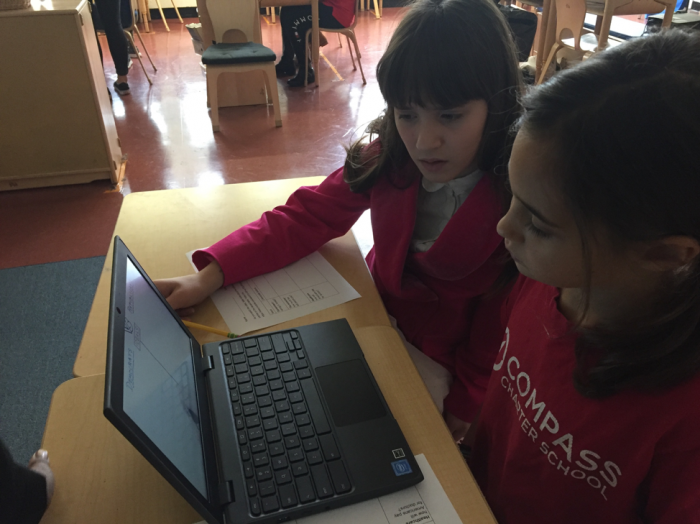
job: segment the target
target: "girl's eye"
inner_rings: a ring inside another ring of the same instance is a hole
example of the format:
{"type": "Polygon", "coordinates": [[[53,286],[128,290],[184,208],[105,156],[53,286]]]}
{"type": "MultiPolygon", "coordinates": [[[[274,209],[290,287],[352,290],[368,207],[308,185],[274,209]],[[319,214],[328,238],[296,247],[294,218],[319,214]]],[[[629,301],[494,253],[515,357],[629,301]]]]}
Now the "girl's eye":
{"type": "Polygon", "coordinates": [[[527,225],[527,229],[534,234],[539,237],[543,238],[547,238],[551,237],[551,234],[542,230],[538,228],[531,222],[527,225]]]}
{"type": "Polygon", "coordinates": [[[414,116],[414,114],[410,112],[396,112],[396,115],[399,120],[407,121],[411,120],[414,116]]]}
{"type": "Polygon", "coordinates": [[[448,113],[442,113],[441,116],[442,119],[448,122],[453,122],[459,120],[464,115],[461,113],[457,113],[452,112],[448,113]]]}

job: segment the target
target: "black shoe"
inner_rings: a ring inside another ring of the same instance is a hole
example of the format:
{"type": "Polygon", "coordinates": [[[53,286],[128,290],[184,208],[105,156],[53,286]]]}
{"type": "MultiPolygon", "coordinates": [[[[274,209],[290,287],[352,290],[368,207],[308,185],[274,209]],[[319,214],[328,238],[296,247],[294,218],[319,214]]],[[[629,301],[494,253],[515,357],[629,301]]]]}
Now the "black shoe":
{"type": "MultiPolygon", "coordinates": [[[[305,84],[305,80],[304,76],[305,74],[305,70],[300,68],[300,69],[296,76],[288,80],[287,83],[289,87],[303,87],[305,84]]],[[[315,82],[315,74],[313,69],[309,67],[308,74],[308,80],[307,84],[311,84],[315,82]]]]}
{"type": "Polygon", "coordinates": [[[127,47],[129,56],[132,57],[137,58],[141,56],[141,54],[139,50],[132,44],[131,39],[127,39],[127,47]]]}
{"type": "Polygon", "coordinates": [[[294,76],[296,73],[296,68],[294,64],[293,60],[288,61],[284,60],[280,60],[280,62],[275,65],[276,75],[278,78],[294,76]]]}
{"type": "Polygon", "coordinates": [[[129,85],[126,82],[118,83],[115,81],[113,85],[115,92],[121,96],[129,95],[130,93],[129,85]]]}

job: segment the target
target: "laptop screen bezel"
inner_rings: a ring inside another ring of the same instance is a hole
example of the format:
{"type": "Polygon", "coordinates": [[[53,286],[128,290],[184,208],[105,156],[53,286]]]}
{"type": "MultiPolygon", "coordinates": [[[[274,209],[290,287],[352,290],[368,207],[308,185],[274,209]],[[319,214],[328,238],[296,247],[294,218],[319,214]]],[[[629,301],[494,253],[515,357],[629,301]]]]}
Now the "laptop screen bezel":
{"type": "Polygon", "coordinates": [[[184,325],[177,314],[162,296],[144,270],[120,238],[115,235],[114,242],[107,350],[104,409],[104,415],[120,432],[178,492],[209,522],[224,523],[223,508],[218,499],[219,487],[214,438],[203,368],[203,362],[200,345],[184,325]],[[133,264],[180,325],[189,338],[193,357],[196,395],[199,415],[208,501],[199,491],[156,446],[153,442],[123,410],[125,334],[126,285],[127,259],[133,264]]]}

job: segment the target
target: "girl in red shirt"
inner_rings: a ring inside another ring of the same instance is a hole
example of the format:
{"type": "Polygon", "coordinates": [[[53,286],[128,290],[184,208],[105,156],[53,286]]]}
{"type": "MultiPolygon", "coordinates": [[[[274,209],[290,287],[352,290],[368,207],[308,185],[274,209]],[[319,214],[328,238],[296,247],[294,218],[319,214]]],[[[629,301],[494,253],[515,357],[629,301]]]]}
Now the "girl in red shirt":
{"type": "Polygon", "coordinates": [[[482,401],[502,332],[498,318],[480,313],[499,304],[482,299],[501,275],[507,255],[495,227],[507,203],[503,172],[510,149],[508,130],[519,114],[520,73],[509,28],[491,0],[420,0],[413,4],[396,30],[377,68],[377,79],[388,108],[371,126],[374,143],[359,142],[350,147],[345,167],[335,171],[320,186],[299,188],[286,204],[264,214],[261,219],[238,230],[192,258],[200,273],[156,283],[174,309],[187,308],[204,300],[217,288],[284,267],[313,252],[331,239],[345,234],[366,209],[370,209],[375,244],[366,261],[389,315],[393,316],[419,361],[424,356],[422,373],[439,375],[434,398],[456,440],[461,440],[482,401]]]}
{"type": "Polygon", "coordinates": [[[509,167],[513,202],[497,228],[522,275],[507,303],[508,323],[476,432],[471,468],[500,524],[652,523],[700,523],[700,176],[697,154],[700,134],[700,34],[670,31],[608,49],[569,71],[561,73],[526,97],[509,167]]]}

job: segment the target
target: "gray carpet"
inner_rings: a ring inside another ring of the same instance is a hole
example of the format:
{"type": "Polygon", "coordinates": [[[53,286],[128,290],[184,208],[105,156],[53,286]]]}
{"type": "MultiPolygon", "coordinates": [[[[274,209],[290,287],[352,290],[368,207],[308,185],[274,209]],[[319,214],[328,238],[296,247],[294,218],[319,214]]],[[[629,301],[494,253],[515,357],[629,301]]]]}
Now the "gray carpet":
{"type": "Polygon", "coordinates": [[[72,369],[92,302],[105,257],[95,257],[86,259],[0,270],[0,438],[5,442],[17,463],[24,464],[40,445],[52,393],[59,384],[72,378],[72,369]]]}

